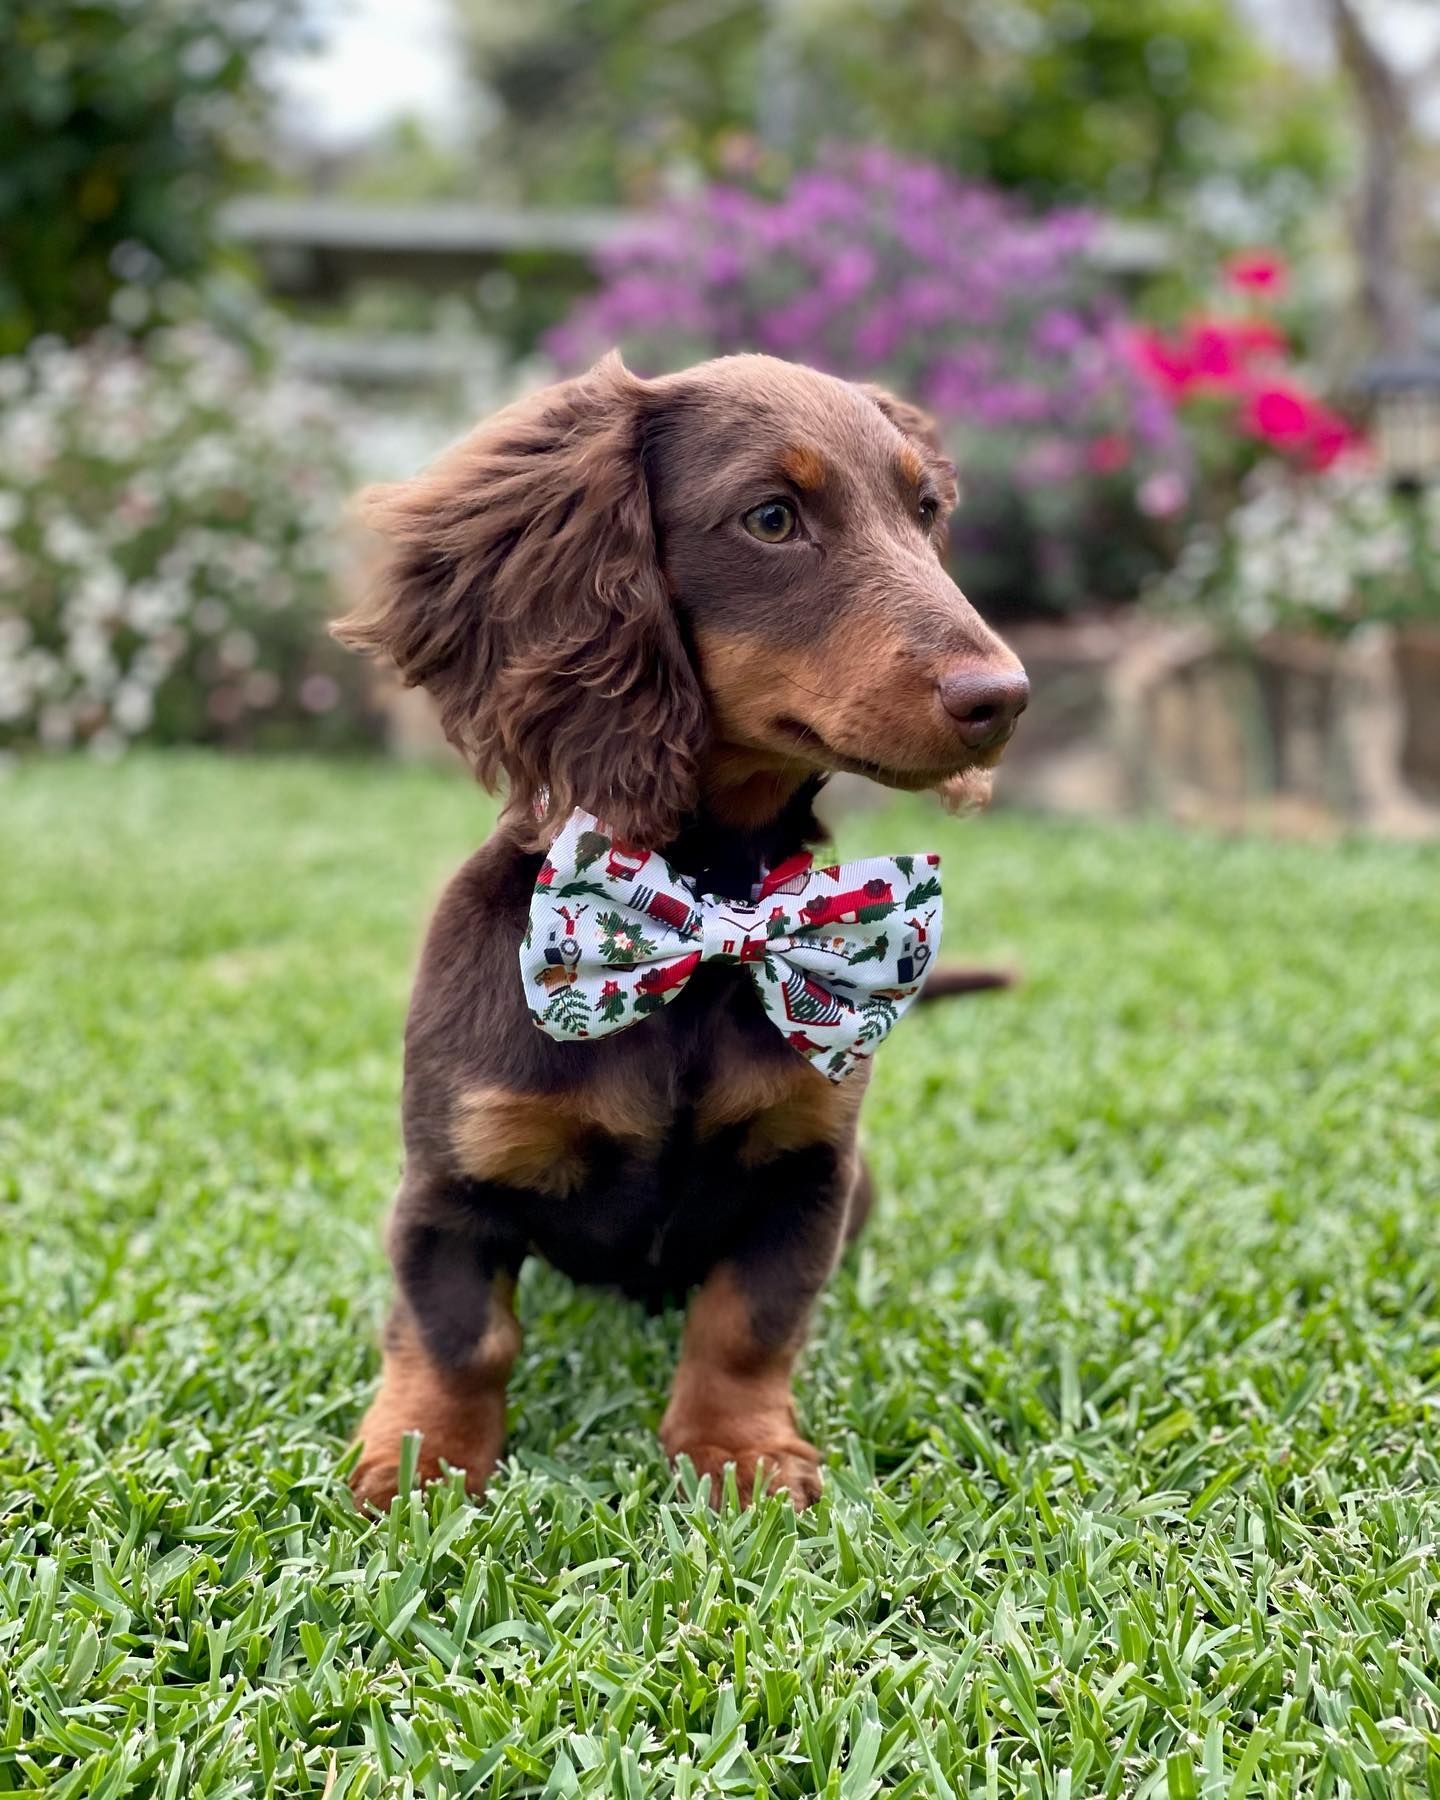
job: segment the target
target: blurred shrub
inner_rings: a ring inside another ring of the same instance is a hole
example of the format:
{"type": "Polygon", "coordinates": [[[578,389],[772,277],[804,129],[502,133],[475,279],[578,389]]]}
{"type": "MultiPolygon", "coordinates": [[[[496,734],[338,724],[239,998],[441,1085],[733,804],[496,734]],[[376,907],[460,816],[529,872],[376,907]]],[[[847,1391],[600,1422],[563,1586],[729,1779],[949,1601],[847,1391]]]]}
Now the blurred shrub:
{"type": "Polygon", "coordinates": [[[326,639],[323,622],[332,605],[336,518],[351,481],[340,451],[346,434],[330,400],[305,384],[257,370],[251,359],[203,327],[154,333],[141,348],[108,333],[77,349],[41,338],[22,356],[0,360],[0,745],[62,747],[81,741],[108,753],[134,740],[268,745],[334,743],[355,736],[363,716],[353,663],[326,639]]]}
{"type": "Polygon", "coordinates": [[[1417,496],[1397,495],[1366,461],[1351,456],[1317,477],[1273,461],[1254,470],[1241,502],[1217,525],[1200,528],[1182,553],[1173,572],[1157,587],[1156,598],[1168,609],[1202,613],[1247,639],[1280,629],[1342,634],[1369,620],[1396,623],[1423,618],[1440,619],[1440,489],[1431,488],[1417,496]]]}
{"type": "Polygon", "coordinates": [[[210,211],[239,168],[259,157],[264,100],[260,51],[293,30],[293,10],[281,0],[5,0],[0,7],[0,352],[17,350],[41,331],[75,339],[113,319],[132,330],[149,324],[149,291],[169,280],[192,278],[211,260],[210,211]]]}
{"type": "Polygon", "coordinates": [[[1141,579],[1165,560],[1165,537],[1189,503],[1188,454],[1169,401],[1141,372],[1132,353],[1131,328],[1117,299],[1091,274],[1084,254],[1094,225],[1076,211],[1028,217],[994,190],[964,185],[931,166],[866,151],[840,154],[797,178],[777,201],[716,184],[665,212],[645,234],[603,258],[600,287],[548,341],[564,364],[577,367],[618,343],[640,372],[655,372],[726,351],[757,350],[808,362],[849,378],[881,380],[936,413],[961,472],[962,502],[953,533],[956,563],[967,591],[993,608],[1070,607],[1092,598],[1133,598],[1141,579]]]}
{"type": "Polygon", "coordinates": [[[773,185],[827,140],[878,141],[975,179],[1022,190],[1038,204],[1097,202],[1112,210],[1158,210],[1185,202],[1190,231],[1202,216],[1231,222],[1241,209],[1256,232],[1299,219],[1340,169],[1341,113],[1324,84],[1269,55],[1237,0],[840,0],[585,0],[531,0],[524,8],[489,0],[452,0],[468,62],[484,93],[484,177],[513,197],[557,203],[651,201],[676,168],[724,176],[744,160],[762,184],[773,185]]]}
{"type": "Polygon", "coordinates": [[[1244,7],[1230,0],[903,0],[806,0],[806,53],[822,59],[827,130],[883,137],[970,176],[1023,190],[1034,202],[1050,205],[1085,199],[1115,211],[1185,208],[1186,228],[1204,227],[1211,203],[1228,215],[1254,210],[1270,230],[1297,219],[1340,170],[1343,136],[1332,94],[1313,77],[1268,52],[1244,7]]]}
{"type": "Polygon", "coordinates": [[[1210,513],[1217,514],[1235,502],[1243,476],[1267,458],[1279,457],[1297,471],[1323,471],[1360,448],[1364,437],[1346,417],[1326,403],[1296,366],[1291,341],[1275,319],[1273,306],[1283,293],[1288,275],[1283,261],[1272,251],[1250,251],[1229,259],[1222,291],[1201,311],[1187,316],[1173,332],[1138,328],[1130,339],[1137,366],[1159,394],[1175,407],[1194,448],[1210,513]]]}

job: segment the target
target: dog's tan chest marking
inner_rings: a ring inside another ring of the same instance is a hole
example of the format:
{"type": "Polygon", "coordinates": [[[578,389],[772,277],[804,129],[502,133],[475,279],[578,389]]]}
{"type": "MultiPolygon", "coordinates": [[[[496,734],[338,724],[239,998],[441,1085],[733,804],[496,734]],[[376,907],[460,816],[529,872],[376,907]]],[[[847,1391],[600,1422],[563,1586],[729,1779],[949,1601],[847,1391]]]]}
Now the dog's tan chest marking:
{"type": "Polygon", "coordinates": [[[590,1151],[599,1135],[609,1135],[633,1151],[659,1146],[668,1122],[662,1110],[643,1092],[634,1092],[611,1076],[563,1094],[525,1094],[494,1086],[472,1089],[459,1099],[451,1120],[451,1146],[461,1170],[470,1177],[530,1189],[561,1199],[580,1188],[586,1176],[590,1151]]]}
{"type": "MultiPolygon", "coordinates": [[[[522,1093],[496,1086],[474,1088],[460,1097],[451,1116],[451,1147],[460,1170],[467,1176],[565,1198],[584,1185],[594,1148],[607,1135],[631,1153],[658,1152],[675,1123],[674,1108],[663,1098],[610,1076],[569,1092],[550,1095],[522,1093]]],[[[694,1111],[694,1138],[702,1147],[723,1131],[742,1128],[736,1159],[745,1167],[758,1167],[785,1153],[822,1143],[841,1147],[852,1137],[869,1070],[858,1069],[842,1083],[831,1083],[798,1056],[791,1061],[745,1061],[725,1058],[724,1073],[707,1087],[694,1111]]]]}
{"type": "Polygon", "coordinates": [[[745,1127],[737,1155],[742,1166],[755,1167],[791,1151],[822,1143],[840,1146],[852,1135],[869,1070],[859,1067],[842,1083],[832,1083],[798,1055],[789,1062],[736,1063],[706,1092],[696,1112],[696,1137],[702,1142],[724,1129],[738,1125],[745,1127]]]}

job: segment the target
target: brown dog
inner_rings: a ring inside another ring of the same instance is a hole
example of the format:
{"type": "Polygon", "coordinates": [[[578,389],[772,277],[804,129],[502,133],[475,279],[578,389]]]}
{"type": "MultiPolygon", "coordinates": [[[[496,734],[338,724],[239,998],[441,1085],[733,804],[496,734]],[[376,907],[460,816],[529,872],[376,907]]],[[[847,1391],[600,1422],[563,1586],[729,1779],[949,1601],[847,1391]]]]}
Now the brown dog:
{"type": "Polygon", "coordinates": [[[576,806],[601,814],[626,841],[658,849],[708,891],[744,900],[758,877],[818,835],[811,802],[829,771],[855,771],[902,790],[945,787],[994,764],[1028,696],[1023,669],[946,575],[940,556],[956,483],[925,416],[888,395],[768,358],[744,355],[645,382],[615,358],[504,410],[417,480],[375,492],[368,513],[390,544],[375,604],[336,626],[343,642],[388,659],[435,698],[446,731],[488,785],[505,778],[510,804],[497,830],[449,884],[428,934],[407,1027],[404,1096],[405,1171],[388,1236],[399,1292],[386,1332],[382,1386],[362,1425],[356,1494],[380,1505],[394,1495],[402,1434],[422,1432],[421,1475],[460,1466],[478,1493],[503,1446],[506,1379],[521,1338],[511,1300],[521,1260],[535,1252],[570,1274],[655,1301],[694,1291],[661,1441],[719,1483],[730,1462],[747,1497],[757,1474],[803,1506],[819,1494],[819,1455],[796,1431],[790,1378],[814,1299],[869,1204],[855,1128],[866,1072],[833,1085],[774,1031],[748,978],[731,967],[702,966],[675,1002],[626,1032],[595,1042],[558,1043],[536,1031],[523,999],[516,957],[543,848],[576,806]]]}

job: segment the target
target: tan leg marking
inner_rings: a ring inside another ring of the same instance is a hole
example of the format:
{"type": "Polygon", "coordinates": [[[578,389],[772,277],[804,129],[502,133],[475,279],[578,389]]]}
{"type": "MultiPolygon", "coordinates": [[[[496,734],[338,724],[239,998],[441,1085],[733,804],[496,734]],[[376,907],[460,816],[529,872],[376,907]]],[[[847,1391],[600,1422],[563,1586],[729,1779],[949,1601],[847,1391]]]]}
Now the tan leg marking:
{"type": "Polygon", "coordinates": [[[755,1341],[748,1308],[729,1270],[722,1266],[709,1276],[691,1303],[669,1404],[660,1427],[660,1439],[669,1457],[688,1456],[699,1474],[711,1476],[710,1499],[720,1502],[724,1465],[734,1463],[741,1503],[749,1505],[758,1469],[768,1492],[787,1487],[798,1511],[819,1497],[821,1482],[817,1450],[798,1435],[791,1392],[791,1374],[801,1338],[774,1349],[755,1341]]]}
{"type": "Polygon", "coordinates": [[[427,1355],[412,1319],[399,1310],[387,1330],[380,1388],[356,1435],[364,1450],[350,1481],[357,1500],[384,1509],[397,1492],[401,1441],[407,1431],[421,1432],[417,1478],[425,1482],[441,1475],[441,1461],[465,1470],[467,1490],[479,1496],[502,1449],[505,1435],[505,1384],[522,1339],[513,1308],[513,1281],[498,1276],[492,1285],[487,1330],[467,1365],[455,1370],[438,1365],[427,1355]]]}
{"type": "Polygon", "coordinates": [[[875,1196],[872,1177],[866,1161],[857,1148],[855,1152],[847,1206],[844,1242],[848,1246],[859,1237],[873,1209],[875,1196]]]}
{"type": "Polygon", "coordinates": [[[495,1087],[474,1089],[458,1100],[451,1124],[451,1143],[460,1169],[472,1178],[496,1181],[560,1197],[571,1194],[585,1179],[588,1149],[598,1135],[608,1134],[637,1149],[658,1141],[663,1128],[658,1112],[643,1095],[624,1089],[614,1076],[605,1076],[576,1091],[552,1095],[526,1094],[495,1087]]]}

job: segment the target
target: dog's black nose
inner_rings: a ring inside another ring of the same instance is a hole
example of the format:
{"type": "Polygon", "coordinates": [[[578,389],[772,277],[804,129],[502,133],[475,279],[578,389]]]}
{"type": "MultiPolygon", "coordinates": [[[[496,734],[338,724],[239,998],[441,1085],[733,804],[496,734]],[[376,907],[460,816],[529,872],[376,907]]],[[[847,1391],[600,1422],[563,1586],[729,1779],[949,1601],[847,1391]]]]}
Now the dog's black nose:
{"type": "Polygon", "coordinates": [[[1023,669],[1017,668],[996,672],[959,671],[943,675],[939,681],[940,698],[946,711],[953,719],[960,738],[969,748],[978,750],[992,748],[1008,739],[1029,698],[1029,681],[1023,669]]]}

